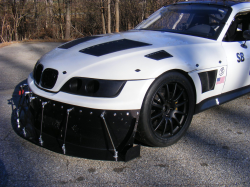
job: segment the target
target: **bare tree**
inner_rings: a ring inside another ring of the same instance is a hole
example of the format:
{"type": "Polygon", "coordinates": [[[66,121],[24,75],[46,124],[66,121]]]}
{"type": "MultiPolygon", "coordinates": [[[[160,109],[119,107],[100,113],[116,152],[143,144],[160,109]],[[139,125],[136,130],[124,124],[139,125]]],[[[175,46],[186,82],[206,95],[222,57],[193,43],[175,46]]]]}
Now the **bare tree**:
{"type": "Polygon", "coordinates": [[[28,13],[28,11],[24,11],[26,10],[24,8],[26,4],[26,0],[21,0],[19,1],[13,0],[11,4],[11,10],[12,8],[11,16],[13,20],[14,24],[13,22],[13,27],[12,34],[14,31],[15,39],[17,42],[19,39],[18,27],[20,26],[20,22],[23,20],[28,13]]]}
{"type": "Polygon", "coordinates": [[[98,34],[124,31],[133,28],[149,15],[164,5],[185,0],[90,0],[12,0],[0,0],[0,42],[12,41],[13,40],[34,39],[44,39],[48,38],[63,39],[77,38],[79,37],[98,34]]]}
{"type": "Polygon", "coordinates": [[[105,17],[105,9],[103,0],[100,0],[101,8],[100,6],[101,10],[101,14],[102,22],[103,33],[106,34],[106,30],[105,17]]]}
{"type": "Polygon", "coordinates": [[[52,14],[53,10],[53,0],[45,0],[46,4],[46,28],[51,27],[53,18],[53,12],[52,14]]]}
{"type": "Polygon", "coordinates": [[[65,33],[65,39],[70,39],[70,35],[71,21],[71,15],[70,11],[71,7],[71,0],[66,0],[66,23],[65,28],[66,26],[65,33]]]}
{"type": "Polygon", "coordinates": [[[120,21],[119,14],[119,0],[116,0],[115,2],[115,6],[116,20],[116,24],[115,31],[118,32],[119,32],[119,19],[120,21]]]}
{"type": "Polygon", "coordinates": [[[108,0],[108,33],[111,33],[111,0],[108,0]]]}

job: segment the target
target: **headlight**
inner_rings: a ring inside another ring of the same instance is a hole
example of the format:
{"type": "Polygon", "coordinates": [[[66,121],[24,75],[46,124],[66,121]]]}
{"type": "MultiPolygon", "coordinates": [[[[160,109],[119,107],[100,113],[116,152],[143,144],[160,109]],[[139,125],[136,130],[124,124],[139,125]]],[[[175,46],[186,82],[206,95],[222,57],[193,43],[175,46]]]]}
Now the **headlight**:
{"type": "Polygon", "coordinates": [[[107,80],[95,79],[85,78],[75,77],[73,78],[72,78],[64,84],[60,91],[78,95],[88,96],[97,97],[114,97],[118,96],[126,83],[126,81],[114,80],[107,80]]]}

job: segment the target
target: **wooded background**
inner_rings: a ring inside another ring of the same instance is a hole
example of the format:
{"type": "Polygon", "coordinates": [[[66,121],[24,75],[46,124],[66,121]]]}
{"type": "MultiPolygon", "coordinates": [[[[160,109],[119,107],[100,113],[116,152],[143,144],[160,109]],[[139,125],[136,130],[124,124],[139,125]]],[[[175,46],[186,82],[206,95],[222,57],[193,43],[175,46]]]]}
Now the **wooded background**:
{"type": "MultiPolygon", "coordinates": [[[[130,30],[162,6],[185,0],[0,0],[0,26],[1,30],[0,37],[0,43],[14,41],[37,39],[72,39],[92,35],[130,30]]],[[[240,0],[244,2],[249,0],[240,0]]]]}

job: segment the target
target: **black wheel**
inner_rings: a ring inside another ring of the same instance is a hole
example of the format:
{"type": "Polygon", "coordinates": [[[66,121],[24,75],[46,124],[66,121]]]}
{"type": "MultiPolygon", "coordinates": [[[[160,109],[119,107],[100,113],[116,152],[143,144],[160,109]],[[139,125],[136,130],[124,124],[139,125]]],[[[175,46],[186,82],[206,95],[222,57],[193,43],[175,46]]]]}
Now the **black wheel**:
{"type": "Polygon", "coordinates": [[[192,86],[189,81],[185,76],[178,72],[169,72],[164,74],[158,78],[153,82],[146,95],[144,99],[141,111],[138,129],[138,140],[151,146],[163,147],[171,145],[175,143],[184,135],[188,128],[191,122],[194,110],[195,102],[195,98],[192,86]]]}

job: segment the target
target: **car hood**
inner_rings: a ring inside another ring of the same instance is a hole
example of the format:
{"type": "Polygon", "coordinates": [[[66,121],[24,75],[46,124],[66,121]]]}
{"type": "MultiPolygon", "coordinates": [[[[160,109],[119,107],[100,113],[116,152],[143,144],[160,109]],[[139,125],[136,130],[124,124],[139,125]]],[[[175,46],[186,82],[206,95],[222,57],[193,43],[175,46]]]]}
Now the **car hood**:
{"type": "Polygon", "coordinates": [[[49,68],[58,70],[58,79],[53,91],[58,91],[66,81],[73,77],[83,77],[99,79],[118,80],[137,80],[154,78],[160,75],[163,68],[164,70],[173,69],[182,69],[187,72],[196,69],[195,65],[188,60],[185,59],[193,58],[193,54],[189,52],[191,45],[198,49],[206,43],[206,45],[214,45],[216,41],[206,39],[198,37],[172,33],[153,31],[132,30],[132,31],[114,34],[100,35],[88,38],[82,42],[69,42],[51,51],[42,57],[39,61],[44,67],[44,69],[49,68]],[[170,55],[161,59],[156,59],[148,58],[148,54],[153,54],[160,51],[166,52],[170,55]]]}

